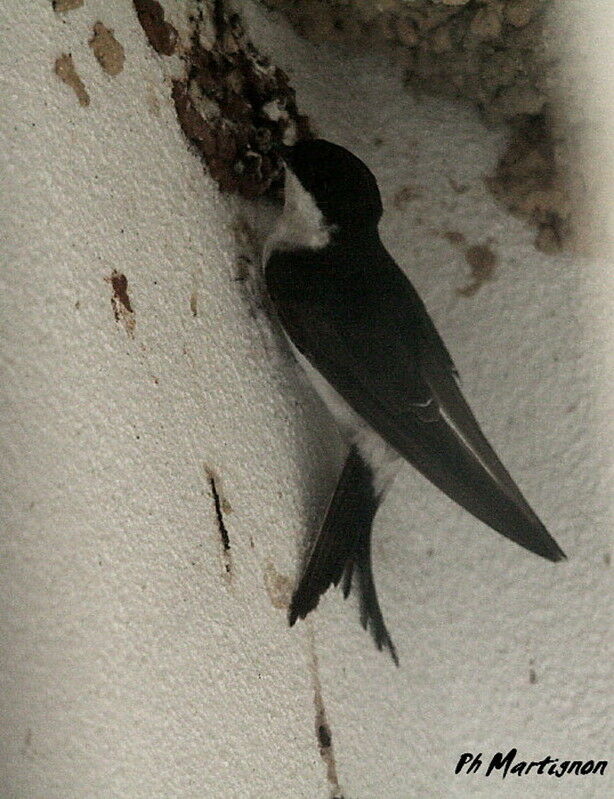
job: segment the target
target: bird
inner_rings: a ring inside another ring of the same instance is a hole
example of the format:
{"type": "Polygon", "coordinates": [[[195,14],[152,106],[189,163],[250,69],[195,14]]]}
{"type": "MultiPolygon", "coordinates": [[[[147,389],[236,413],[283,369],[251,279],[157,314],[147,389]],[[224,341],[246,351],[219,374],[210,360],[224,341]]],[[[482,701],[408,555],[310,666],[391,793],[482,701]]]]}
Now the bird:
{"type": "Polygon", "coordinates": [[[345,462],[320,528],[313,541],[287,613],[290,626],[314,610],[326,589],[341,582],[345,598],[357,584],[362,627],[369,630],[379,651],[386,648],[398,667],[399,659],[382,614],[375,587],[371,559],[371,533],[376,512],[404,461],[408,462],[441,491],[484,524],[528,550],[553,562],[567,557],[529,505],[483,433],[460,388],[459,375],[450,354],[413,285],[382,244],[377,227],[384,212],[377,180],[368,167],[346,148],[323,139],[306,139],[278,148],[285,167],[283,209],[263,249],[263,269],[267,292],[291,350],[340,428],[348,447],[345,462]]]}

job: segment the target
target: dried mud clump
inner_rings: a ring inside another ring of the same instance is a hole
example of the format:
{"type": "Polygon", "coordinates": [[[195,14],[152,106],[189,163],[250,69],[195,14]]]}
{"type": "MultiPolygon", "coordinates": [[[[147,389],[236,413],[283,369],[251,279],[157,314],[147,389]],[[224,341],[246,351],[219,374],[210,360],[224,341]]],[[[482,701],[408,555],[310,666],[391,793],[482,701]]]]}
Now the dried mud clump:
{"type": "Polygon", "coordinates": [[[84,85],[77,72],[71,55],[64,53],[56,59],[54,66],[54,70],[59,79],[72,88],[81,106],[88,106],[90,103],[90,97],[84,85]]]}
{"type": "Polygon", "coordinates": [[[521,117],[512,123],[512,134],[507,148],[497,165],[494,175],[485,180],[491,191],[509,210],[537,225],[539,229],[535,243],[538,249],[547,252],[556,252],[570,233],[570,207],[569,200],[556,166],[551,129],[545,114],[521,117]]]}
{"type": "MultiPolygon", "coordinates": [[[[278,189],[283,165],[274,147],[283,141],[287,143],[310,136],[308,120],[298,112],[294,92],[285,73],[260,54],[245,34],[240,17],[221,2],[216,2],[210,15],[206,3],[197,4],[198,13],[189,17],[190,41],[177,43],[176,49],[185,65],[183,77],[174,77],[172,93],[178,120],[185,135],[203,157],[210,173],[224,192],[236,193],[250,199],[278,189]]],[[[163,53],[156,45],[166,41],[161,32],[168,32],[169,26],[159,5],[151,0],[134,0],[140,19],[154,48],[163,53]]]]}
{"type": "Polygon", "coordinates": [[[104,71],[111,76],[116,76],[122,71],[125,59],[125,54],[123,46],[115,39],[113,30],[107,28],[102,22],[98,21],[94,25],[92,38],[89,41],[89,45],[92,49],[97,60],[104,71]]]}
{"type": "Polygon", "coordinates": [[[174,53],[177,40],[177,32],[173,25],[165,21],[165,15],[162,6],[155,0],[134,0],[135,9],[140,23],[148,38],[150,45],[160,54],[169,56],[174,53]]]}

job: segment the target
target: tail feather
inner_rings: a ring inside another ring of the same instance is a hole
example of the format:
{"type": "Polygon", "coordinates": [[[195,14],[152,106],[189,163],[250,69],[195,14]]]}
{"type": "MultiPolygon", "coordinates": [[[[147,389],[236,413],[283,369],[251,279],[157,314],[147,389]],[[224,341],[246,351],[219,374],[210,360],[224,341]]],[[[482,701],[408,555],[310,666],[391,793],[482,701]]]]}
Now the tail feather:
{"type": "Polygon", "coordinates": [[[362,627],[370,629],[378,649],[388,648],[394,661],[398,666],[398,657],[385,625],[375,590],[371,565],[371,528],[380,500],[373,487],[373,476],[371,471],[354,445],[350,450],[320,531],[313,545],[300,581],[292,599],[289,611],[289,621],[292,626],[298,617],[303,618],[316,607],[321,596],[331,584],[337,586],[343,576],[343,593],[346,598],[351,590],[353,574],[356,574],[360,595],[360,612],[362,627]]]}
{"type": "Polygon", "coordinates": [[[354,560],[348,564],[346,571],[347,576],[343,594],[347,597],[351,588],[353,570],[356,565],[360,595],[360,621],[365,630],[369,629],[379,652],[386,646],[395,664],[399,667],[399,661],[396,649],[386,627],[378,600],[373,577],[371,554],[371,529],[363,533],[363,535],[354,560]]]}

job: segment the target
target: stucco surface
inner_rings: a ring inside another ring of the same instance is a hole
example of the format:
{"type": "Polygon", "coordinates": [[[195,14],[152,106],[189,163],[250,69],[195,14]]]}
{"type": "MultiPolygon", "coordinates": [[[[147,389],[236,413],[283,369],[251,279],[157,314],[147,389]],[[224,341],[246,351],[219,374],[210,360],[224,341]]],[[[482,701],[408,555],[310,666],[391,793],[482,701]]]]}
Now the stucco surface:
{"type": "Polygon", "coordinates": [[[0,795],[36,799],[99,797],[328,797],[332,790],[315,736],[314,684],[321,683],[339,783],[346,799],[433,797],[516,797],[582,797],[611,796],[609,777],[454,776],[460,753],[518,749],[523,759],[608,759],[611,739],[609,501],[607,485],[609,387],[605,375],[609,296],[605,262],[536,253],[532,232],[495,205],[482,182],[504,144],[504,131],[486,130],[469,109],[403,93],[398,76],[376,58],[344,55],[297,40],[283,22],[251,5],[245,7],[255,42],[290,73],[300,105],[323,135],[347,146],[367,161],[380,181],[384,201],[383,240],[419,290],[455,359],[468,397],[486,433],[570,560],[553,566],[505,541],[457,508],[408,467],[398,479],[376,522],[374,564],[381,603],[402,664],[398,670],[359,627],[356,603],[331,590],[311,619],[289,630],[282,608],[284,577],[294,582],[306,536],[319,519],[343,452],[335,430],[238,274],[237,205],[221,197],[182,137],[170,99],[170,85],[128,2],[92,0],[66,15],[55,15],[49,2],[0,2],[1,137],[2,463],[0,795]],[[486,244],[498,255],[494,277],[469,298],[455,291],[469,282],[464,252],[445,235],[462,232],[468,245],[486,244]],[[97,19],[113,30],[127,57],[119,75],[104,74],[87,43],[97,19]],[[86,108],[52,71],[56,57],[69,51],[91,98],[86,108]],[[207,469],[214,470],[225,505],[231,560],[224,556],[207,469]],[[114,316],[112,273],[125,274],[132,313],[114,316]]]}

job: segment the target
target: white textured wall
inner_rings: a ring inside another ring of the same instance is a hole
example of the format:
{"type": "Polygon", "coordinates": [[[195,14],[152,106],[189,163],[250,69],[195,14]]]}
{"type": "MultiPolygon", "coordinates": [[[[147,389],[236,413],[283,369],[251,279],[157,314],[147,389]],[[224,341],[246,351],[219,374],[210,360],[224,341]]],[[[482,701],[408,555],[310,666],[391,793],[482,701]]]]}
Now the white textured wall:
{"type": "Polygon", "coordinates": [[[48,2],[0,0],[1,127],[2,463],[0,796],[10,799],[216,797],[312,799],[331,795],[335,771],[346,799],[442,797],[610,797],[607,777],[454,777],[453,769],[461,752],[517,749],[524,758],[608,758],[610,722],[609,580],[605,344],[609,322],[604,263],[536,253],[532,232],[494,205],[481,180],[502,147],[503,133],[485,130],[469,110],[403,93],[396,75],[377,60],[343,57],[296,40],[285,25],[249,6],[254,39],[290,72],[300,103],[321,132],[365,158],[379,178],[386,208],[382,232],[387,245],[420,290],[463,375],[466,393],[491,440],[570,559],[556,566],[537,559],[482,527],[407,468],[377,519],[374,563],[382,606],[402,662],[398,671],[359,627],[355,602],[330,591],[311,621],[289,631],[281,608],[286,577],[295,580],[303,537],[314,527],[334,478],[341,451],[325,415],[238,281],[233,212],[189,151],[175,120],[168,84],[127,0],[93,0],[61,17],[48,2]],[[489,243],[499,258],[496,276],[469,299],[455,292],[468,281],[464,253],[442,234],[463,232],[469,244],[489,243]],[[111,28],[127,53],[122,73],[104,75],[86,43],[98,18],[111,28]],[[213,469],[232,511],[226,514],[232,559],[227,573],[205,466],[213,469]],[[53,73],[54,60],[69,51],[91,97],[88,108],[53,73]],[[126,276],[134,317],[114,320],[110,276],[114,269],[126,276]],[[332,734],[335,761],[320,758],[314,724],[324,708],[332,734]],[[409,184],[414,194],[397,208],[392,198],[409,184]],[[457,194],[449,179],[468,188],[457,194]]]}

